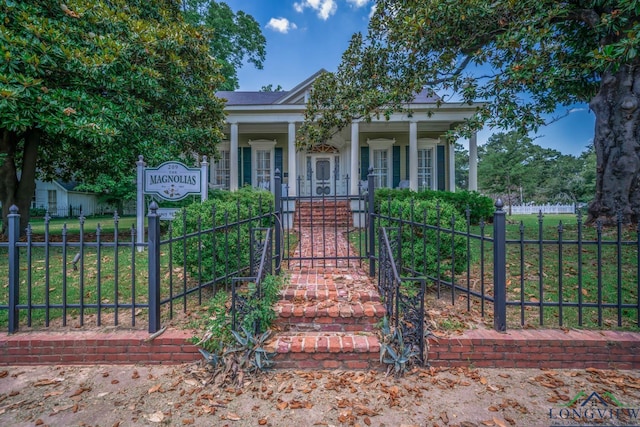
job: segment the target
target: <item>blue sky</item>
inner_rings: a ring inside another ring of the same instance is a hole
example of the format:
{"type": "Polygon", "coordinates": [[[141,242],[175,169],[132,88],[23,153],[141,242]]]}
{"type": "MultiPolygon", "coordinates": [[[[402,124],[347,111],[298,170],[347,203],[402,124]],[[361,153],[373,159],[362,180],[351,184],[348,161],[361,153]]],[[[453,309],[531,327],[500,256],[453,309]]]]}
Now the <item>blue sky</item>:
{"type": "MultiPolygon", "coordinates": [[[[340,62],[341,56],[348,46],[352,34],[359,31],[365,33],[372,8],[375,2],[371,0],[223,0],[235,11],[241,10],[253,16],[259,24],[267,41],[267,54],[263,70],[258,70],[248,64],[238,71],[240,90],[253,91],[270,84],[274,86],[280,85],[285,90],[289,90],[322,68],[334,72],[340,62]]],[[[586,104],[570,108],[560,107],[556,116],[564,115],[566,111],[572,111],[569,115],[541,129],[536,136],[535,143],[546,148],[552,148],[567,154],[579,155],[592,142],[595,118],[586,104]]],[[[478,144],[484,144],[494,130],[485,129],[478,134],[478,144]]]]}

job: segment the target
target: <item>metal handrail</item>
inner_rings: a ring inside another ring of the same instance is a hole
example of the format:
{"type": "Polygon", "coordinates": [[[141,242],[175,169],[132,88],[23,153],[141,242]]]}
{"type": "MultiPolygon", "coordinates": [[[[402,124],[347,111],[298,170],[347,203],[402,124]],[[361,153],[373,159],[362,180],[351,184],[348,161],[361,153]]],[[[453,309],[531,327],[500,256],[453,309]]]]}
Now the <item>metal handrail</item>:
{"type": "Polygon", "coordinates": [[[236,284],[239,282],[243,283],[252,282],[256,283],[256,289],[258,294],[258,298],[261,298],[261,283],[266,274],[267,269],[266,268],[267,262],[271,262],[271,257],[269,254],[270,248],[271,232],[270,228],[266,230],[264,244],[260,257],[260,263],[255,276],[239,277],[233,277],[231,282],[232,294],[232,330],[237,331],[237,306],[238,297],[236,289],[236,284]]]}

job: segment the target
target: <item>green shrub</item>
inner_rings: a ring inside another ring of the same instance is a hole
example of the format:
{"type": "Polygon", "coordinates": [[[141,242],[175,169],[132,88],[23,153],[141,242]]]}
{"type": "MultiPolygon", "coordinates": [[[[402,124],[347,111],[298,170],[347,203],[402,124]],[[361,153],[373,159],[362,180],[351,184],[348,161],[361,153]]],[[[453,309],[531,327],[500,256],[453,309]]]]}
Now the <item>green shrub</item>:
{"type": "Polygon", "coordinates": [[[46,209],[44,208],[30,208],[30,217],[34,218],[43,217],[46,215],[46,209]]]}
{"type": "Polygon", "coordinates": [[[244,331],[244,336],[248,339],[252,337],[265,336],[276,318],[273,306],[279,298],[279,293],[285,280],[282,276],[267,275],[262,282],[260,298],[258,297],[255,283],[251,283],[245,288],[238,291],[246,299],[248,311],[244,317],[237,320],[238,324],[236,334],[232,330],[231,294],[220,290],[209,302],[208,317],[205,321],[203,334],[192,337],[191,342],[200,347],[206,360],[214,366],[225,362],[225,358],[228,352],[238,344],[238,331],[244,331]]]}
{"type": "Polygon", "coordinates": [[[203,281],[223,278],[228,274],[237,275],[249,267],[250,251],[250,229],[257,227],[270,227],[272,222],[270,214],[274,201],[271,192],[245,187],[236,192],[218,191],[213,193],[211,198],[206,201],[192,204],[182,210],[187,214],[179,213],[173,223],[173,236],[175,240],[173,248],[173,261],[178,265],[185,265],[188,273],[195,278],[201,272],[203,281]],[[183,241],[179,236],[197,231],[199,220],[202,233],[200,243],[197,236],[187,237],[186,242],[186,263],[183,252],[183,241]],[[261,215],[260,219],[250,219],[261,215]]]}
{"type": "Polygon", "coordinates": [[[494,202],[491,198],[484,196],[477,192],[463,191],[452,192],[444,191],[424,190],[417,192],[412,191],[408,189],[395,189],[381,188],[376,190],[375,195],[375,202],[377,210],[384,207],[390,199],[399,200],[439,200],[443,202],[447,202],[454,206],[460,215],[465,218],[467,206],[470,211],[470,222],[473,224],[479,224],[480,220],[491,221],[495,209],[494,202]]]}
{"type": "Polygon", "coordinates": [[[424,275],[435,277],[438,272],[438,259],[441,271],[450,272],[452,268],[452,260],[454,260],[454,271],[458,273],[462,272],[466,265],[467,248],[465,236],[453,234],[452,230],[463,232],[466,230],[466,218],[458,212],[452,204],[434,199],[430,200],[414,200],[412,204],[410,200],[391,199],[389,203],[384,203],[380,208],[382,216],[381,227],[397,227],[401,225],[402,231],[401,239],[402,243],[401,252],[402,265],[424,275]],[[413,211],[413,223],[407,223],[412,217],[413,211]],[[439,225],[440,231],[436,230],[435,225],[439,225]],[[393,219],[383,218],[388,216],[393,219]],[[402,219],[402,225],[399,220],[402,219]]]}

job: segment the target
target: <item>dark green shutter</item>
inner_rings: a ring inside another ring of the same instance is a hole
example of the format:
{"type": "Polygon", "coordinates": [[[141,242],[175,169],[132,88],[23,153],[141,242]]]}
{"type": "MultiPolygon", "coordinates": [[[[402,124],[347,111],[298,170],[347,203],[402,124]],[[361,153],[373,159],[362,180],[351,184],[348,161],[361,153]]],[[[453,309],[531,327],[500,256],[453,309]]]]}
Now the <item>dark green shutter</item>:
{"type": "Polygon", "coordinates": [[[368,178],[369,162],[369,147],[360,147],[360,179],[365,182],[368,178]]]}
{"type": "Polygon", "coordinates": [[[238,159],[237,163],[238,177],[238,186],[242,188],[242,148],[238,148],[238,159]]]}
{"type": "Polygon", "coordinates": [[[392,182],[393,182],[392,188],[397,188],[400,182],[400,146],[392,146],[392,166],[393,170],[392,172],[393,178],[392,182]]]}
{"type": "Polygon", "coordinates": [[[410,179],[410,161],[409,146],[405,146],[406,150],[405,164],[406,168],[405,173],[405,179],[408,180],[410,179]]]}
{"type": "Polygon", "coordinates": [[[439,191],[445,191],[446,187],[445,161],[445,147],[441,145],[437,145],[437,187],[439,191]]]}
{"type": "MultiPolygon", "coordinates": [[[[274,152],[275,158],[275,168],[276,169],[280,171],[280,176],[283,177],[283,148],[281,147],[276,147],[274,152]]],[[[275,170],[274,171],[273,175],[275,176],[275,170]]]]}
{"type": "Polygon", "coordinates": [[[243,147],[243,180],[242,185],[252,185],[252,176],[251,153],[251,147],[243,147]]]}

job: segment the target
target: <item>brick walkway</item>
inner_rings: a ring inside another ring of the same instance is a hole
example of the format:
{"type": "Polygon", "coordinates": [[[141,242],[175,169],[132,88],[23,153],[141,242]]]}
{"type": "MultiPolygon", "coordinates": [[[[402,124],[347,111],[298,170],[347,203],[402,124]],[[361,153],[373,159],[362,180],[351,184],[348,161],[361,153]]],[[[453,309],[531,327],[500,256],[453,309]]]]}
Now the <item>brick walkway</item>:
{"type": "Polygon", "coordinates": [[[344,235],[345,229],[330,227],[301,228],[299,235],[299,243],[293,258],[300,258],[289,263],[288,268],[289,283],[282,293],[282,298],[276,305],[277,318],[276,325],[279,331],[273,343],[273,350],[277,352],[276,363],[280,368],[328,368],[367,369],[374,368],[378,362],[380,346],[375,331],[375,326],[385,314],[375,283],[365,272],[361,261],[348,259],[356,254],[344,235]]]}
{"type": "Polygon", "coordinates": [[[354,271],[362,270],[362,261],[354,259],[349,259],[357,256],[357,252],[349,244],[344,235],[346,232],[346,228],[335,228],[330,226],[324,227],[303,227],[299,229],[298,240],[298,245],[292,259],[287,266],[289,270],[293,271],[297,268],[318,268],[325,269],[330,268],[354,271]]]}

